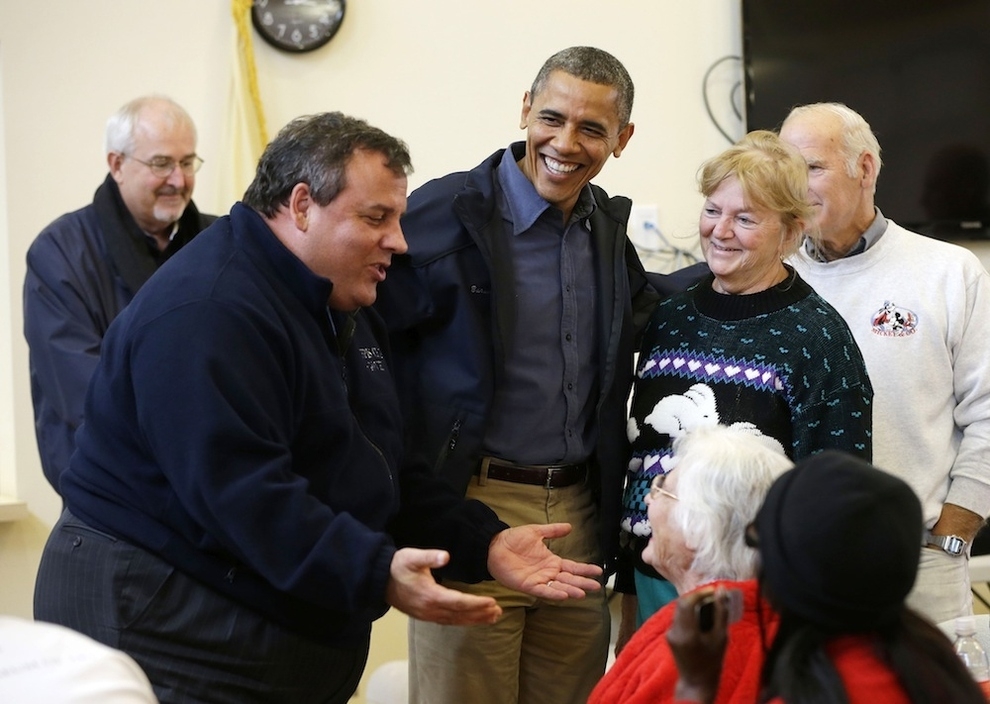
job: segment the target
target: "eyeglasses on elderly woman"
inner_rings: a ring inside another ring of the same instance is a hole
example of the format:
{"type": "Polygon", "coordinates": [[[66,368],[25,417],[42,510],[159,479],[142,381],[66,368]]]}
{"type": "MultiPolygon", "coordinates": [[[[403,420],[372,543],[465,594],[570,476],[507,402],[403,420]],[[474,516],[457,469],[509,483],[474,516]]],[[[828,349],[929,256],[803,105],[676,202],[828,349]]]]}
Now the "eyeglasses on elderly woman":
{"type": "Polygon", "coordinates": [[[665,490],[663,487],[667,474],[658,474],[652,481],[650,485],[649,494],[651,500],[657,500],[661,494],[675,500],[679,500],[677,496],[669,491],[665,490]]]}

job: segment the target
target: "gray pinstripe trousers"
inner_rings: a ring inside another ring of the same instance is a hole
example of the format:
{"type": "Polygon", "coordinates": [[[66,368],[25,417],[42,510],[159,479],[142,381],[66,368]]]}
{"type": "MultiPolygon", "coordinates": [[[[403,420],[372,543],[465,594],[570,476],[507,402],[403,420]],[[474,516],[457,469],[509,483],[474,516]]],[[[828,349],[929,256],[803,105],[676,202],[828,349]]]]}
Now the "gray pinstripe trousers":
{"type": "Polygon", "coordinates": [[[66,510],[52,531],[43,554],[35,590],[35,619],[65,625],[132,656],[146,672],[162,704],[185,702],[222,703],[276,702],[344,704],[356,689],[367,659],[368,643],[356,648],[333,648],[294,633],[192,579],[154,555],[88,526],[66,510]]]}

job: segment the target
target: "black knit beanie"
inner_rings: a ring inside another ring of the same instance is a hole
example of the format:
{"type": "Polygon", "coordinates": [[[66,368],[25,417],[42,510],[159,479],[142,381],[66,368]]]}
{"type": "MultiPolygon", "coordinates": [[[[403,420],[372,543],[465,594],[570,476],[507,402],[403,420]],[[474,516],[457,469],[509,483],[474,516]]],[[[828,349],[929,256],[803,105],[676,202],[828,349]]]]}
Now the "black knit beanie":
{"type": "Polygon", "coordinates": [[[763,575],[771,600],[783,611],[790,611],[828,631],[839,632],[870,630],[893,621],[915,581],[923,535],[921,504],[912,490],[901,480],[849,454],[831,449],[801,460],[773,484],[755,520],[763,575]]]}

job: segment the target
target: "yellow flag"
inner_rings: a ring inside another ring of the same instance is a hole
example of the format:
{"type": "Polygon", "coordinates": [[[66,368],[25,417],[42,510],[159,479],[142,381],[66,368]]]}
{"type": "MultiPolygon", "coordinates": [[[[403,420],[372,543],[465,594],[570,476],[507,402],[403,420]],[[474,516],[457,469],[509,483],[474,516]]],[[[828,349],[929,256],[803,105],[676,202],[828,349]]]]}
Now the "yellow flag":
{"type": "Polygon", "coordinates": [[[224,148],[227,154],[221,163],[218,201],[221,205],[220,212],[226,212],[233,203],[241,198],[245,190],[253,179],[257,162],[268,141],[263,107],[258,87],[252,40],[250,14],[253,0],[231,0],[231,8],[236,30],[234,38],[230,89],[228,97],[224,148]]]}

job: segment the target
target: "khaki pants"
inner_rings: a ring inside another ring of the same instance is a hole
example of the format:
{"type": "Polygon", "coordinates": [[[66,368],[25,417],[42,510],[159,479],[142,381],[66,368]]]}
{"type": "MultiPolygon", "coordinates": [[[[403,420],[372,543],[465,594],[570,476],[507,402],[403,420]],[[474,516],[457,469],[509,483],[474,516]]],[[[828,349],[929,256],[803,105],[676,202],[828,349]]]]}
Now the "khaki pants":
{"type": "MultiPolygon", "coordinates": [[[[609,614],[603,589],[577,601],[549,602],[516,592],[491,581],[471,585],[445,580],[444,585],[468,593],[495,596],[504,612],[499,622],[490,626],[444,626],[411,619],[409,627],[410,672],[410,704],[583,704],[603,674],[608,654],[610,630],[609,614]]],[[[597,511],[588,488],[582,484],[548,490],[541,487],[488,479],[483,487],[474,479],[466,496],[485,502],[511,527],[531,523],[571,522],[573,529],[570,535],[550,542],[549,548],[559,555],[584,562],[599,562],[597,511]]]]}

